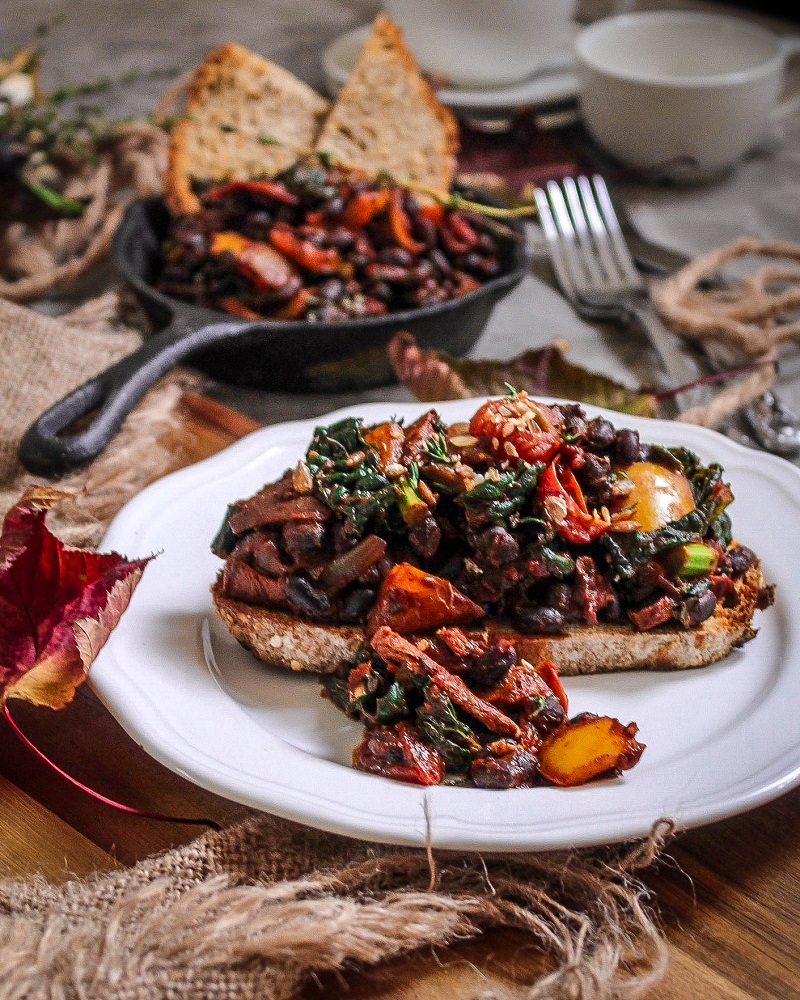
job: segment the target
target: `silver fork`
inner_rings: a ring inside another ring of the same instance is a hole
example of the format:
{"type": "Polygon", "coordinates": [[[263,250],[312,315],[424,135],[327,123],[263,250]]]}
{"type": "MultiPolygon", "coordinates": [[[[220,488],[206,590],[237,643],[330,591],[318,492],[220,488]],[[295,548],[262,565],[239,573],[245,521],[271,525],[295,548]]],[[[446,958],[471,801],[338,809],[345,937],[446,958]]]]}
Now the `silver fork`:
{"type": "MultiPolygon", "coordinates": [[[[607,189],[601,178],[580,176],[576,179],[567,176],[560,184],[554,180],[547,181],[546,188],[536,187],[534,196],[555,274],[562,291],[581,315],[588,319],[615,320],[636,325],[646,336],[658,354],[673,387],[693,382],[701,376],[700,368],[685,351],[678,337],[665,327],[658,318],[652,305],[647,285],[634,263],[619,226],[607,189]]],[[[701,386],[680,392],[674,398],[675,405],[682,410],[707,400],[710,393],[701,386]]]]}

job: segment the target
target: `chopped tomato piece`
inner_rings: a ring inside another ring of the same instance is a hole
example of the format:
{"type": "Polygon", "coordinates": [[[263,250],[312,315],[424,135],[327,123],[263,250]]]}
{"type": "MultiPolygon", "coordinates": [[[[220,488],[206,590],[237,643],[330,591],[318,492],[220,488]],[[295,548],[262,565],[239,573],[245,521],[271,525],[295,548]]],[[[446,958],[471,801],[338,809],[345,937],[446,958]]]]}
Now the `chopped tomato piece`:
{"type": "Polygon", "coordinates": [[[267,180],[237,180],[223,184],[208,191],[205,195],[205,199],[220,200],[231,194],[242,192],[248,193],[256,197],[265,198],[294,206],[299,204],[299,198],[290,192],[282,182],[267,180]]]}
{"type": "Polygon", "coordinates": [[[295,269],[284,256],[268,244],[251,240],[235,232],[224,231],[213,234],[210,253],[217,254],[228,252],[236,257],[237,269],[258,291],[275,291],[285,286],[297,273],[295,269]]]}
{"type": "Polygon", "coordinates": [[[442,223],[444,216],[444,207],[438,202],[430,201],[420,203],[419,208],[419,212],[422,217],[434,223],[438,228],[442,223]]]}
{"type": "Polygon", "coordinates": [[[568,469],[565,477],[569,486],[569,491],[560,477],[565,474],[565,468],[561,468],[555,458],[540,475],[537,485],[537,495],[547,511],[547,498],[554,498],[558,500],[558,517],[553,517],[555,531],[565,540],[579,544],[586,544],[600,537],[608,531],[611,525],[598,517],[594,517],[587,512],[586,504],[579,486],[568,469]]]}
{"type": "Polygon", "coordinates": [[[346,207],[343,216],[343,224],[351,229],[360,230],[377,215],[388,207],[391,197],[391,192],[388,188],[379,190],[359,192],[351,198],[346,207]]]}
{"type": "Polygon", "coordinates": [[[273,314],[273,318],[292,320],[302,317],[314,296],[312,292],[306,288],[302,288],[283,306],[273,314]]]}
{"type": "Polygon", "coordinates": [[[298,237],[287,224],[276,224],[270,232],[269,237],[271,244],[287,258],[302,267],[313,272],[326,273],[336,272],[341,266],[342,260],[337,250],[333,248],[321,248],[316,246],[311,242],[298,237]]]}
{"type": "Polygon", "coordinates": [[[227,296],[220,299],[220,304],[225,311],[230,314],[243,319],[250,319],[254,320],[263,319],[261,314],[251,309],[233,296],[227,296]]]}
{"type": "Polygon", "coordinates": [[[560,703],[566,713],[568,710],[568,701],[567,696],[562,684],[555,665],[552,661],[546,660],[542,660],[534,667],[535,671],[550,689],[560,703]]]}
{"type": "Polygon", "coordinates": [[[544,405],[528,400],[526,395],[520,394],[514,397],[488,401],[479,408],[470,421],[470,432],[473,436],[485,439],[486,446],[499,461],[512,460],[516,457],[530,463],[549,461],[561,448],[560,421],[554,411],[544,405]]]}
{"type": "Polygon", "coordinates": [[[398,188],[393,191],[389,204],[389,224],[392,236],[398,245],[413,254],[421,253],[425,249],[425,245],[414,239],[411,234],[411,227],[409,218],[402,205],[402,191],[398,188]]]}
{"type": "Polygon", "coordinates": [[[421,740],[414,727],[403,721],[397,721],[392,728],[381,726],[366,732],[362,741],[353,752],[353,764],[357,769],[382,776],[421,785],[439,784],[445,772],[444,760],[436,750],[421,740]]]}

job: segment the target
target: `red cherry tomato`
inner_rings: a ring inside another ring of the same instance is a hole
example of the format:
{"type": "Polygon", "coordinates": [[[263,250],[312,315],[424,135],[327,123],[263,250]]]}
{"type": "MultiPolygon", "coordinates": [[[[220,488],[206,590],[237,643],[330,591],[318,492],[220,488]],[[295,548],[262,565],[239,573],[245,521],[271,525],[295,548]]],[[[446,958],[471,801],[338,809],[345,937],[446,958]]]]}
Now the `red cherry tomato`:
{"type": "Polygon", "coordinates": [[[523,394],[513,397],[488,401],[479,408],[470,422],[470,432],[473,436],[484,439],[484,446],[500,461],[518,458],[529,463],[550,461],[558,452],[562,443],[560,431],[561,420],[551,408],[530,400],[523,394]]]}

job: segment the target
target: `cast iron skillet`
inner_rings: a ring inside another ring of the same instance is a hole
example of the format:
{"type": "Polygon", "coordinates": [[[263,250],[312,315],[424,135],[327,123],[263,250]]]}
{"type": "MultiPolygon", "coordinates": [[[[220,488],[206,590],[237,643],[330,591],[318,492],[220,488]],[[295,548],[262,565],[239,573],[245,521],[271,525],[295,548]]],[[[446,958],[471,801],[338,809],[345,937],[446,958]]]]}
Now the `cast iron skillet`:
{"type": "Polygon", "coordinates": [[[394,380],[384,347],[398,330],[412,331],[420,346],[444,351],[460,357],[477,342],[496,303],[521,281],[530,264],[522,223],[512,223],[519,239],[499,238],[502,273],[460,298],[389,315],[334,322],[259,320],[233,320],[228,314],[189,304],[160,293],[154,286],[160,267],[160,245],[170,219],[160,197],[133,202],[126,212],[115,237],[111,256],[117,272],[131,286],[158,332],[149,337],[139,349],[68,394],[38,418],[25,433],[17,453],[26,470],[39,475],[59,475],[94,458],[107,445],[139,398],[178,362],[190,357],[192,365],[218,380],[240,386],[287,391],[347,391],[382,385],[394,380]],[[75,420],[94,414],[90,421],[69,437],[62,434],[75,420]]]}

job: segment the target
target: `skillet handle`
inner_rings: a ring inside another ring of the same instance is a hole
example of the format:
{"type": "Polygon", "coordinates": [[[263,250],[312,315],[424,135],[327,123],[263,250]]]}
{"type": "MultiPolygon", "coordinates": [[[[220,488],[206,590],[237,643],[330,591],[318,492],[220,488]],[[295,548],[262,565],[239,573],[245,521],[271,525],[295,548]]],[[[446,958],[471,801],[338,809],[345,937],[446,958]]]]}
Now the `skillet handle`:
{"type": "Polygon", "coordinates": [[[19,460],[29,472],[44,476],[62,475],[96,457],[112,439],[127,415],[149,388],[180,361],[194,352],[235,339],[254,326],[252,321],[224,322],[207,325],[187,332],[185,322],[176,321],[149,339],[137,350],[73,390],[39,417],[25,432],[18,450],[19,460]],[[74,421],[95,411],[99,410],[89,424],[71,436],[58,436],[74,421]]]}

